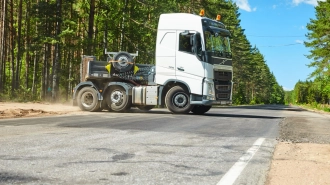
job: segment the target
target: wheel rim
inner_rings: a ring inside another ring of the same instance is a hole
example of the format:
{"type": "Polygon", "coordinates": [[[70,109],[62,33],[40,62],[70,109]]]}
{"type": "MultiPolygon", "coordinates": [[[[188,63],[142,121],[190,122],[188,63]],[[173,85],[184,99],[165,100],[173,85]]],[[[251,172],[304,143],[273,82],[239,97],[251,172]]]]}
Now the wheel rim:
{"type": "Polygon", "coordinates": [[[188,99],[186,95],[182,93],[177,93],[173,98],[173,103],[176,107],[181,108],[183,108],[187,105],[188,99]]]}
{"type": "Polygon", "coordinates": [[[120,106],[123,102],[123,96],[124,96],[122,91],[116,90],[112,92],[110,99],[111,99],[111,103],[117,105],[115,106],[120,106]]]}
{"type": "Polygon", "coordinates": [[[94,98],[93,94],[89,92],[85,92],[82,96],[81,102],[84,107],[91,107],[92,103],[93,105],[94,98]]]}
{"type": "Polygon", "coordinates": [[[128,58],[124,56],[121,56],[120,58],[119,56],[118,63],[121,68],[128,66],[128,58]]]}

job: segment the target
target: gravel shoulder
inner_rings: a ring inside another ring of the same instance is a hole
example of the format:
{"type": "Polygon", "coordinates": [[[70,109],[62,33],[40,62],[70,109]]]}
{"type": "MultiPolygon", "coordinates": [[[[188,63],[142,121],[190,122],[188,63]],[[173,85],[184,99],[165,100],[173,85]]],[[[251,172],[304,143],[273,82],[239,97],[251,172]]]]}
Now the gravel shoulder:
{"type": "Polygon", "coordinates": [[[269,185],[279,185],[277,184],[286,185],[321,185],[330,184],[330,136],[330,114],[328,113],[318,111],[301,109],[302,108],[296,108],[296,112],[292,112],[285,118],[281,124],[279,142],[276,146],[266,184],[269,185]]]}
{"type": "MultiPolygon", "coordinates": [[[[330,184],[330,131],[330,113],[316,112],[311,110],[307,111],[298,107],[288,107],[289,111],[285,111],[285,118],[280,125],[279,143],[276,146],[267,179],[266,184],[271,185],[279,184],[284,185],[330,184]]],[[[31,103],[0,102],[0,119],[12,118],[33,117],[49,116],[67,114],[85,114],[78,107],[74,106],[70,103],[61,104],[41,103],[31,103]]]]}

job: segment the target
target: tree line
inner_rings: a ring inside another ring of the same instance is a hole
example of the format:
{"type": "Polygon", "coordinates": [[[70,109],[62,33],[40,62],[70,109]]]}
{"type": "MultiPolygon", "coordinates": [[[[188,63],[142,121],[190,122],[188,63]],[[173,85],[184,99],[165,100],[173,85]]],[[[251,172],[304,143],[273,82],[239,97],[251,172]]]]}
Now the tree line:
{"type": "Polygon", "coordinates": [[[304,81],[298,81],[295,86],[293,91],[287,92],[286,99],[287,102],[302,104],[330,104],[330,27],[329,23],[330,15],[330,0],[328,0],[323,2],[319,1],[319,5],[315,7],[315,19],[310,19],[310,21],[307,25],[308,32],[306,36],[308,41],[304,43],[306,47],[310,48],[310,53],[306,56],[313,61],[307,66],[314,68],[314,71],[310,75],[308,80],[304,81]]]}
{"type": "Polygon", "coordinates": [[[125,51],[132,52],[139,51],[137,63],[155,63],[154,55],[158,20],[161,13],[170,13],[181,12],[198,14],[201,9],[205,10],[207,17],[216,18],[216,14],[221,14],[221,20],[231,32],[231,43],[233,59],[234,77],[234,86],[233,99],[235,104],[284,103],[284,90],[277,82],[275,77],[267,65],[264,57],[256,47],[250,44],[240,24],[239,14],[237,5],[233,1],[221,0],[215,1],[209,0],[87,0],[3,0],[0,6],[1,13],[0,38],[0,97],[8,99],[35,100],[49,100],[56,101],[70,98],[72,90],[79,81],[81,55],[90,55],[97,56],[99,60],[105,60],[104,49],[111,51],[125,51]]]}

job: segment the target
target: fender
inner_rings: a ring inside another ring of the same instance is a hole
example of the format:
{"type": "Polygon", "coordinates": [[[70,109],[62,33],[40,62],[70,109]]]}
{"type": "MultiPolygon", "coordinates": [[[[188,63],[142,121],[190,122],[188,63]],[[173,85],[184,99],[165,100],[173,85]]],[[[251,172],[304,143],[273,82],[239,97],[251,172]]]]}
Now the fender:
{"type": "Polygon", "coordinates": [[[177,83],[178,82],[184,84],[187,88],[190,94],[191,92],[189,85],[185,82],[180,80],[174,79],[170,79],[168,80],[164,83],[164,86],[168,85],[167,84],[172,82],[177,83]]]}
{"type": "Polygon", "coordinates": [[[107,89],[114,85],[116,85],[120,86],[124,88],[126,92],[126,95],[132,95],[132,91],[133,85],[128,83],[122,82],[112,82],[108,83],[108,84],[106,88],[105,88],[103,92],[106,92],[107,89]]]}
{"type": "MultiPolygon", "coordinates": [[[[159,89],[159,97],[161,97],[166,96],[162,94],[164,94],[164,87],[170,83],[175,83],[173,84],[180,83],[186,86],[190,95],[190,99],[192,98],[191,91],[189,85],[185,82],[180,80],[174,79],[169,79],[163,84],[165,85],[161,85],[159,89]]],[[[159,98],[158,100],[158,104],[160,105],[164,105],[163,98],[159,98]]]]}
{"type": "Polygon", "coordinates": [[[73,90],[73,98],[71,99],[75,100],[77,95],[77,92],[84,87],[93,87],[98,92],[97,96],[98,94],[98,99],[101,100],[103,100],[103,97],[100,92],[96,85],[93,82],[89,81],[85,81],[87,82],[82,82],[77,85],[73,90]]]}

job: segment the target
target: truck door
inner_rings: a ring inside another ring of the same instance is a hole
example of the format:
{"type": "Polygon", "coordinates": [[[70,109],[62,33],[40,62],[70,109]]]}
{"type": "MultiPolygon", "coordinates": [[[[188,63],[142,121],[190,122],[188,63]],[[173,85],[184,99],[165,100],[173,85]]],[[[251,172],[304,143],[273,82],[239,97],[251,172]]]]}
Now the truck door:
{"type": "Polygon", "coordinates": [[[176,75],[177,79],[186,82],[191,90],[192,93],[197,94],[202,94],[202,84],[204,76],[205,63],[203,62],[195,55],[193,46],[192,37],[196,32],[194,31],[177,31],[177,45],[178,47],[176,51],[176,75]]]}
{"type": "Polygon", "coordinates": [[[176,32],[174,31],[163,30],[159,30],[157,34],[156,55],[156,83],[160,84],[164,84],[167,80],[171,79],[175,79],[175,67],[176,69],[175,62],[175,50],[177,41],[176,36],[176,32]]]}

